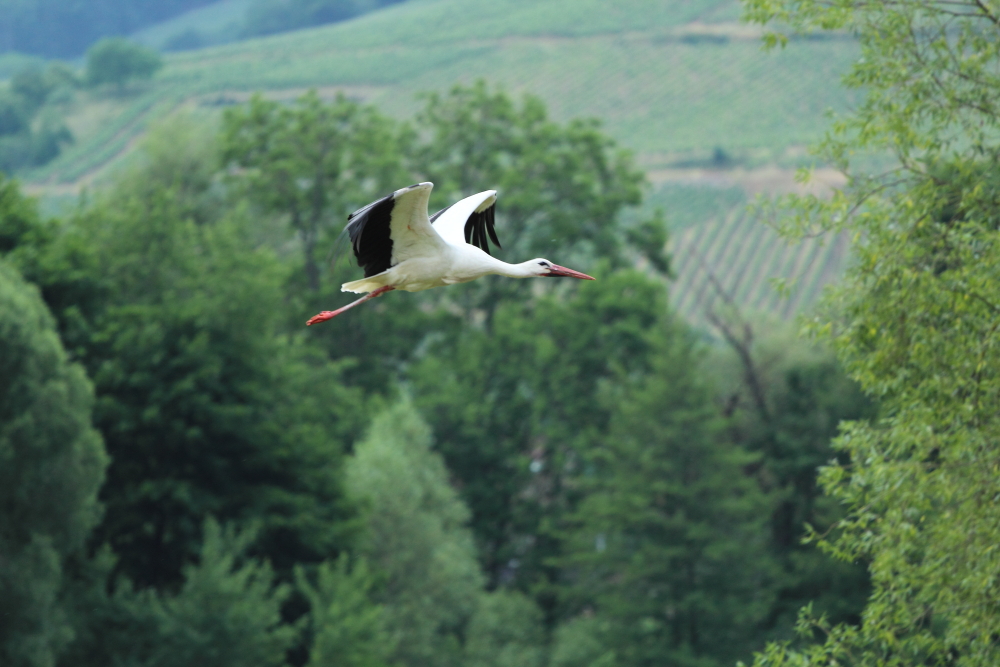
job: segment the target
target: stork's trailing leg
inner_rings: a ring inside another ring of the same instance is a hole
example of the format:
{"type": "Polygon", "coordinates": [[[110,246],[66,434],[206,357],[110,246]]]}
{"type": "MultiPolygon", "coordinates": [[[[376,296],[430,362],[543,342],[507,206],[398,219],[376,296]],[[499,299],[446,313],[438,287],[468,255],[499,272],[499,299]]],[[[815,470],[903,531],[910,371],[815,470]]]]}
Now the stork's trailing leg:
{"type": "Polygon", "coordinates": [[[366,301],[379,296],[387,292],[396,289],[392,286],[383,286],[367,294],[361,298],[334,311],[323,311],[309,319],[306,324],[308,326],[331,319],[336,316],[366,301]]]}

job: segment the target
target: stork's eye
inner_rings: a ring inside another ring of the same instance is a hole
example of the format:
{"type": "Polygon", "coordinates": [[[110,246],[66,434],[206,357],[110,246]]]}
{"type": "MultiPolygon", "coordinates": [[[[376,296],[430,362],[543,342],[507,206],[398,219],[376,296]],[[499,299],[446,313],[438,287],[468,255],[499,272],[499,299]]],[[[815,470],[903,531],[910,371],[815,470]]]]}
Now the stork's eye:
{"type": "Polygon", "coordinates": [[[540,260],[539,265],[545,268],[551,268],[551,264],[549,262],[545,261],[541,261],[540,260]]]}

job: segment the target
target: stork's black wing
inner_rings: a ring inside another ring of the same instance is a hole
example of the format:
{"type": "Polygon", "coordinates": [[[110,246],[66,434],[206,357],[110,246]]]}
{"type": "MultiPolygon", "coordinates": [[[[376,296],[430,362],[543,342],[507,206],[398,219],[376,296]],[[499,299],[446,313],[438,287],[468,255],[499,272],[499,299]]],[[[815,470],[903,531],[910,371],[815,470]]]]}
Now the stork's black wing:
{"type": "Polygon", "coordinates": [[[373,276],[390,268],[393,251],[393,241],[391,237],[391,217],[395,202],[394,195],[389,195],[369,204],[349,215],[345,231],[349,236],[353,251],[359,266],[363,268],[365,277],[373,276]]]}
{"type": "Polygon", "coordinates": [[[490,253],[487,235],[497,247],[503,249],[497,238],[495,227],[495,203],[481,212],[473,212],[465,223],[464,232],[466,243],[479,247],[488,254],[490,253]]]}
{"type": "Polygon", "coordinates": [[[446,244],[429,222],[427,216],[427,202],[433,186],[429,181],[401,189],[358,210],[350,215],[344,233],[349,236],[354,253],[359,265],[365,269],[365,278],[384,272],[396,263],[418,256],[434,256],[445,248],[446,244]]]}

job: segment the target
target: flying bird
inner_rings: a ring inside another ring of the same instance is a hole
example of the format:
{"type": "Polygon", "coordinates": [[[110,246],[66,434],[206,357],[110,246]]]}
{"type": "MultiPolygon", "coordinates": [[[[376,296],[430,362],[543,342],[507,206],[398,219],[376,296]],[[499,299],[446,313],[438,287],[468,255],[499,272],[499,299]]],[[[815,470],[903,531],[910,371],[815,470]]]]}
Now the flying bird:
{"type": "Polygon", "coordinates": [[[366,294],[361,298],[334,311],[323,311],[308,320],[307,326],[328,320],[366,301],[393,290],[414,292],[442,286],[471,281],[486,275],[499,275],[513,278],[560,277],[594,280],[591,276],[555,264],[543,258],[537,258],[518,264],[509,264],[490,256],[488,238],[500,248],[494,225],[496,191],[488,190],[465,198],[429,217],[427,205],[434,183],[424,182],[401,189],[350,214],[344,233],[348,235],[359,266],[364,269],[364,279],[343,283],[341,291],[366,294]]]}

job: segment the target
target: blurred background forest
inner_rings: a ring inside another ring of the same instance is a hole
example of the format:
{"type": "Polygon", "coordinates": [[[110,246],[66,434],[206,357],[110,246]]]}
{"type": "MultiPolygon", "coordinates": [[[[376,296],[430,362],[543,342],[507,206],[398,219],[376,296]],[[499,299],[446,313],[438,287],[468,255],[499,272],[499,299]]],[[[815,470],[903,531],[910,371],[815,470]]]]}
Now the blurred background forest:
{"type": "MultiPolygon", "coordinates": [[[[852,229],[845,217],[815,218],[846,179],[836,150],[823,157],[810,183],[793,176],[825,128],[824,109],[850,109],[866,82],[836,86],[867,43],[859,28],[792,38],[781,52],[761,50],[762,28],[738,19],[790,21],[755,2],[526,0],[89,0],[0,0],[0,312],[0,664],[11,667],[226,666],[712,667],[753,660],[753,652],[802,645],[822,635],[795,622],[806,606],[823,627],[860,627],[879,553],[824,541],[855,524],[862,501],[823,493],[816,470],[825,464],[829,491],[858,458],[849,439],[833,442],[844,419],[862,426],[897,414],[893,385],[855,362],[885,323],[846,331],[836,347],[797,337],[792,317],[813,307],[823,287],[843,277],[852,229]],[[358,268],[329,262],[346,214],[400,186],[433,180],[432,208],[484,189],[498,189],[497,226],[506,260],[542,255],[593,274],[598,282],[570,285],[491,279],[424,293],[391,295],[306,331],[307,316],[347,301],[338,289],[358,268]],[[784,195],[830,233],[789,244],[761,219],[781,212],[746,205],[755,195],[784,195]]],[[[976,208],[955,194],[928,205],[942,220],[974,221],[976,208]]],[[[934,177],[959,192],[986,171],[933,165],[934,177]]],[[[894,163],[883,144],[859,158],[864,170],[894,163]]],[[[957,270],[931,242],[935,277],[957,270]]],[[[984,415],[992,394],[956,391],[984,415]]],[[[986,347],[972,363],[978,383],[990,365],[986,347]]],[[[878,264],[877,253],[857,264],[847,283],[878,264]]],[[[947,449],[911,454],[936,466],[947,449]]],[[[849,312],[880,316],[858,300],[849,312]]],[[[996,334],[984,319],[977,341],[996,334]]]]}

